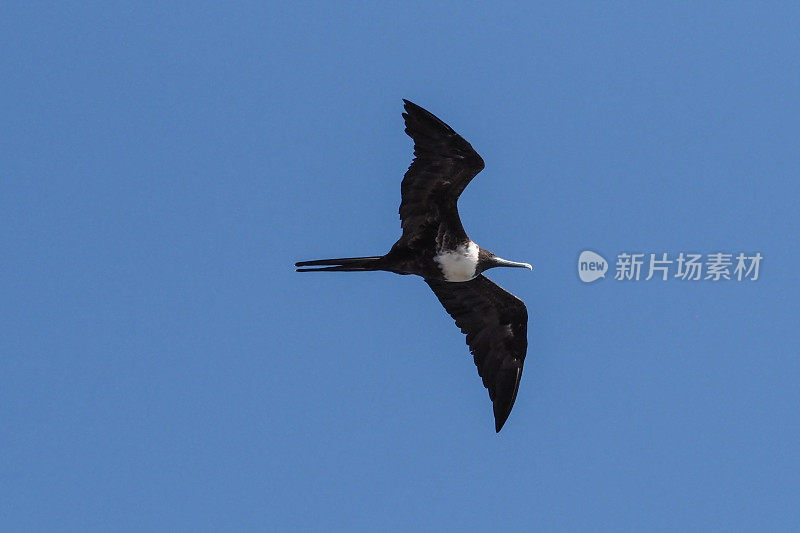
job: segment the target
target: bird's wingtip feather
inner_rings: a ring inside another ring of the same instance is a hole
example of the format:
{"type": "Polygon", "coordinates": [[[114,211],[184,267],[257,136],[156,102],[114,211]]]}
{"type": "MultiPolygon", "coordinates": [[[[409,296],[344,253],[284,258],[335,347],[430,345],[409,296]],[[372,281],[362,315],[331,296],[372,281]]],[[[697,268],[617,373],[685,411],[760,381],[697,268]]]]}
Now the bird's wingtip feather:
{"type": "Polygon", "coordinates": [[[495,426],[496,434],[500,432],[508,418],[510,414],[510,410],[506,410],[505,412],[501,413],[495,412],[495,426]]]}

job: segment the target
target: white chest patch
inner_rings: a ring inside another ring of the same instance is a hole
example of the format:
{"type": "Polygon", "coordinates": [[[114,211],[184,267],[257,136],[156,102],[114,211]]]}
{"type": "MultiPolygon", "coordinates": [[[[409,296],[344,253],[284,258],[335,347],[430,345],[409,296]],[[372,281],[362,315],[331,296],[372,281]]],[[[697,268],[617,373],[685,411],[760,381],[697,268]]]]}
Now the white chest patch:
{"type": "Polygon", "coordinates": [[[468,281],[476,277],[476,269],[478,261],[479,246],[471,241],[464,245],[460,246],[454,250],[440,253],[433,258],[439,266],[446,280],[452,282],[461,282],[468,281]]]}

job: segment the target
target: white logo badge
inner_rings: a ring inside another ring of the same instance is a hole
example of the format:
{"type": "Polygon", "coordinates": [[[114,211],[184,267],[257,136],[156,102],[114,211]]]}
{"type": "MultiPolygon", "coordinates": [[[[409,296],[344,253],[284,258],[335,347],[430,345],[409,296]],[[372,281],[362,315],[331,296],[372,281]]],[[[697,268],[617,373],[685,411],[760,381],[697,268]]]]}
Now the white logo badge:
{"type": "Polygon", "coordinates": [[[578,264],[578,273],[582,282],[589,283],[595,281],[600,278],[604,278],[605,274],[608,269],[608,262],[601,256],[594,252],[586,250],[580,253],[578,264]]]}

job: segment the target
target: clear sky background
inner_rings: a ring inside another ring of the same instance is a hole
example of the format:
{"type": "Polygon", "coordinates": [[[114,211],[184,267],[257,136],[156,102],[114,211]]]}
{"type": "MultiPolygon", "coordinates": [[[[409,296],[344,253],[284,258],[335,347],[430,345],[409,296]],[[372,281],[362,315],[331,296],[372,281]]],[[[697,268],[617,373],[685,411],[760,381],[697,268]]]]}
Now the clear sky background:
{"type": "Polygon", "coordinates": [[[530,7],[488,3],[304,4],[279,9],[268,3],[41,4],[25,2],[0,7],[2,124],[0,135],[0,520],[5,530],[464,530],[797,530],[800,525],[800,339],[798,313],[800,122],[800,11],[785,2],[659,6],[552,2],[530,7]],[[502,433],[495,435],[488,396],[481,384],[462,336],[421,279],[387,274],[295,274],[296,260],[385,253],[399,235],[399,183],[412,157],[400,114],[404,96],[439,115],[473,144],[488,164],[459,202],[464,225],[474,241],[506,258],[533,263],[535,270],[495,270],[489,276],[526,301],[530,315],[528,356],[516,405],[502,433]],[[618,252],[760,252],[764,258],[757,282],[579,282],[575,260],[585,248],[613,259],[618,252]]]}

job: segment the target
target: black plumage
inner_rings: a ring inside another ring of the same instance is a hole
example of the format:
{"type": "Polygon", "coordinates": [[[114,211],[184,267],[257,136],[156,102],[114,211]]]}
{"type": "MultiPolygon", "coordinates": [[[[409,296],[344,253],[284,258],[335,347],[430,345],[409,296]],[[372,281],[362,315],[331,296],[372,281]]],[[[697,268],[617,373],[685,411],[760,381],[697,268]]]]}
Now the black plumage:
{"type": "Polygon", "coordinates": [[[506,291],[481,274],[472,280],[458,283],[435,280],[426,280],[446,311],[451,315],[466,338],[479,373],[493,403],[496,431],[500,431],[510,413],[516,398],[527,348],[527,310],[524,303],[514,295],[506,291]]]}
{"type": "Polygon", "coordinates": [[[415,157],[402,182],[400,212],[402,235],[387,254],[380,256],[316,260],[295,263],[299,271],[367,271],[380,270],[422,276],[465,335],[478,371],[493,403],[495,428],[499,432],[509,415],[516,398],[527,348],[527,311],[523,302],[494,283],[481,273],[487,269],[500,266],[532,268],[527,264],[504,260],[478,246],[469,239],[462,225],[457,208],[458,198],[468,184],[484,167],[484,162],[468,142],[437,117],[405,99],[405,132],[413,139],[415,157]]]}

